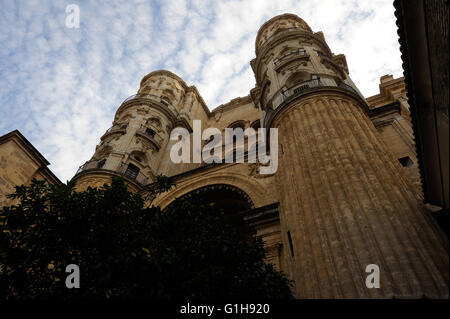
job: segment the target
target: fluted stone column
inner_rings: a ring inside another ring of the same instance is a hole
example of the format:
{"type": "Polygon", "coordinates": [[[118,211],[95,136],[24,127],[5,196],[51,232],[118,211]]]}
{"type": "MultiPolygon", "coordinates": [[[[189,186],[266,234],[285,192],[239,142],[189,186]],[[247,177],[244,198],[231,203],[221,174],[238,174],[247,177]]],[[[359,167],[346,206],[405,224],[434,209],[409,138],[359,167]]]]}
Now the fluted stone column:
{"type": "Polygon", "coordinates": [[[402,173],[398,163],[392,159],[371,121],[365,113],[363,104],[347,94],[336,92],[311,93],[283,107],[275,117],[271,126],[279,128],[279,142],[282,146],[276,178],[281,197],[280,208],[283,237],[289,230],[292,237],[294,257],[286,256],[291,278],[295,280],[295,294],[297,298],[375,298],[410,297],[448,297],[448,243],[429,214],[423,210],[412,185],[402,173]],[[380,288],[367,289],[365,282],[367,277],[366,266],[370,264],[377,264],[380,269],[380,288]]]}

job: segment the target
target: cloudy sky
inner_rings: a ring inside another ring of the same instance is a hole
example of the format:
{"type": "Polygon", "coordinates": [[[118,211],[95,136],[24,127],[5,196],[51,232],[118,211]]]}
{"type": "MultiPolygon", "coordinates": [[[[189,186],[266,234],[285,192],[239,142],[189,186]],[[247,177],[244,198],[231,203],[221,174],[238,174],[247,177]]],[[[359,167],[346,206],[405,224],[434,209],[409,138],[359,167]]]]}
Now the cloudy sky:
{"type": "Polygon", "coordinates": [[[196,85],[211,110],[235,97],[247,95],[255,82],[249,62],[254,56],[254,43],[258,29],[267,20],[276,15],[289,12],[298,15],[306,21],[314,31],[323,31],[327,42],[333,52],[346,55],[351,77],[366,97],[377,94],[380,75],[392,74],[396,77],[403,76],[392,0],[255,0],[234,1],[212,0],[146,0],[126,0],[65,2],[60,0],[0,0],[0,136],[18,128],[32,144],[51,162],[50,169],[64,182],[72,177],[78,167],[91,157],[103,133],[111,124],[115,111],[123,100],[137,91],[141,78],[153,70],[166,69],[178,74],[189,85],[196,85]],[[80,11],[80,28],[66,28],[66,5],[78,4],[80,11]]]}

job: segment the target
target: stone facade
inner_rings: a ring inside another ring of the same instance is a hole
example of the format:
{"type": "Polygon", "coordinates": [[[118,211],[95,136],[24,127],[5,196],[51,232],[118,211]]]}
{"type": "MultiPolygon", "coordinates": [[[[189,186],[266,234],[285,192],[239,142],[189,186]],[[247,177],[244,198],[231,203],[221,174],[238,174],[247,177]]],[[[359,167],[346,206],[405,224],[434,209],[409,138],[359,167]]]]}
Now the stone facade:
{"type": "Polygon", "coordinates": [[[210,111],[194,86],[189,86],[175,74],[163,70],[152,72],[143,78],[137,94],[124,101],[117,110],[111,127],[102,137],[91,160],[82,165],[74,177],[79,189],[104,184],[112,176],[123,176],[133,191],[145,192],[146,186],[154,182],[158,174],[173,176],[177,184],[175,189],[157,197],[151,204],[166,207],[177,198],[200,191],[216,193],[223,189],[231,205],[236,202],[236,210],[264,241],[268,252],[267,260],[283,271],[295,282],[294,293],[297,298],[347,298],[448,297],[448,258],[447,241],[428,212],[423,207],[405,86],[402,78],[394,79],[389,75],[381,78],[379,95],[365,99],[350,78],[345,55],[332,53],[322,32],[313,32],[305,21],[292,14],[285,14],[268,20],[259,30],[255,44],[255,58],[250,62],[257,82],[247,96],[237,98],[210,111]],[[272,175],[259,175],[259,163],[226,163],[220,164],[188,163],[174,164],[169,157],[174,142],[169,139],[173,128],[182,127],[193,133],[193,120],[201,120],[202,129],[215,127],[222,132],[228,127],[279,128],[278,170],[272,175]],[[381,288],[371,290],[365,286],[366,268],[369,264],[378,264],[381,274],[381,288]]]}
{"type": "Polygon", "coordinates": [[[49,163],[17,129],[7,134],[0,137],[0,208],[15,203],[5,195],[13,193],[15,185],[29,184],[33,178],[40,180],[45,179],[53,184],[62,184],[59,180],[47,167],[49,163]]]}

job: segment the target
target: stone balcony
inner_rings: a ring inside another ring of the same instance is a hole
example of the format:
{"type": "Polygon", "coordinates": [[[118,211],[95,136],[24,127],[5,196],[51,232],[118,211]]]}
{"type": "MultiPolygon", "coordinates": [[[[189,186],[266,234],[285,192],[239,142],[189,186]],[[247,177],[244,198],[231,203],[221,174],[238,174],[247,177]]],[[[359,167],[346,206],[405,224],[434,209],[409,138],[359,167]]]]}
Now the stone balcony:
{"type": "Polygon", "coordinates": [[[152,129],[145,126],[141,126],[136,132],[136,134],[146,139],[151,143],[159,150],[161,147],[164,141],[163,137],[161,136],[152,129]]]}
{"type": "Polygon", "coordinates": [[[136,184],[141,187],[142,187],[151,182],[151,180],[140,171],[132,171],[128,169],[127,165],[121,164],[119,168],[116,170],[105,169],[104,167],[107,159],[102,159],[100,160],[91,160],[86,162],[80,166],[75,175],[76,176],[85,172],[89,172],[100,171],[109,173],[112,175],[123,177],[124,179],[136,184]]]}

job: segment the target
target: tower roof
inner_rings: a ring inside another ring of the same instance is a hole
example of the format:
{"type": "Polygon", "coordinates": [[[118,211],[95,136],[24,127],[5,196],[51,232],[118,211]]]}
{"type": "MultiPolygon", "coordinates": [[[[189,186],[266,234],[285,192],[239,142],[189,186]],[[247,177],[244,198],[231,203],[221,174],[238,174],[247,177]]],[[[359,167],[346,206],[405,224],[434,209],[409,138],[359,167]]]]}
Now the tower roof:
{"type": "Polygon", "coordinates": [[[153,76],[162,75],[168,76],[168,77],[172,78],[180,83],[184,89],[187,89],[188,87],[184,80],[180,77],[174,73],[170,71],[166,70],[157,70],[150,73],[143,77],[140,83],[141,87],[145,81],[149,78],[153,76]]]}
{"type": "Polygon", "coordinates": [[[266,40],[276,33],[283,30],[291,28],[295,28],[304,29],[305,31],[312,32],[312,31],[308,24],[302,19],[296,15],[290,13],[286,13],[274,17],[264,23],[260,28],[257,34],[255,45],[255,50],[257,53],[259,49],[266,40]]]}

